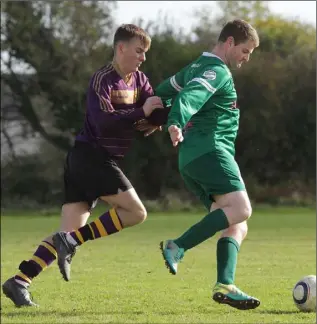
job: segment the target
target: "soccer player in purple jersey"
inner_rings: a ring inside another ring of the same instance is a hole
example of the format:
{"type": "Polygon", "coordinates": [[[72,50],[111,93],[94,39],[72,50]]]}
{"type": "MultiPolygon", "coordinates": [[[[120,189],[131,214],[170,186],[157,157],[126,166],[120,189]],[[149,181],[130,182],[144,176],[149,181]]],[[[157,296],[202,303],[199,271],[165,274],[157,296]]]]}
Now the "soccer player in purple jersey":
{"type": "MultiPolygon", "coordinates": [[[[130,146],[137,129],[137,123],[149,117],[155,108],[163,108],[161,99],[155,96],[147,78],[139,69],[151,44],[151,39],[145,31],[135,25],[127,24],[118,28],[114,37],[114,55],[112,63],[105,66],[98,70],[92,77],[88,88],[85,120],[83,130],[77,135],[74,145],[68,153],[65,164],[64,175],[65,198],[61,213],[61,226],[59,232],[44,239],[39,245],[31,259],[22,261],[19,267],[20,272],[5,282],[2,287],[5,295],[12,300],[16,306],[37,306],[32,300],[28,289],[32,281],[58,257],[58,264],[63,277],[67,282],[70,278],[70,264],[77,247],[87,241],[111,235],[120,231],[125,228],[141,223],[147,218],[147,212],[131,183],[120,168],[120,163],[130,146]],[[86,224],[87,220],[96,204],[99,198],[113,207],[93,222],[86,224]]],[[[146,134],[150,134],[158,128],[147,124],[146,134]]]]}

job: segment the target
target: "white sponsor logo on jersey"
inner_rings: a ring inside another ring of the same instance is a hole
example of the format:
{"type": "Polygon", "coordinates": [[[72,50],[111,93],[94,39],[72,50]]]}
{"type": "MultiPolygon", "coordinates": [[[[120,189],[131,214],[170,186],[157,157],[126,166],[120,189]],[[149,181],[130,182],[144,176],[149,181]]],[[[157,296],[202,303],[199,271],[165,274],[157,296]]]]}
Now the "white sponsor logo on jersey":
{"type": "Polygon", "coordinates": [[[195,63],[191,65],[192,68],[196,68],[201,66],[201,64],[199,64],[195,63]]]}
{"type": "Polygon", "coordinates": [[[217,79],[216,78],[216,72],[212,70],[208,70],[204,72],[203,75],[206,79],[213,80],[217,79]]]}

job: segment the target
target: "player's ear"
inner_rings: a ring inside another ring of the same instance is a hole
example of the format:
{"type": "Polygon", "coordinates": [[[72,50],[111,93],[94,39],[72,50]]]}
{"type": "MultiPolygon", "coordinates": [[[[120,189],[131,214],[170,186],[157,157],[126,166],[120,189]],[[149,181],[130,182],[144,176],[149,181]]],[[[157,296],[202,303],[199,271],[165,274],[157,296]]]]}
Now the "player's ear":
{"type": "Polygon", "coordinates": [[[234,39],[231,35],[230,37],[228,37],[227,41],[230,47],[233,47],[235,42],[234,43],[234,39]]]}
{"type": "Polygon", "coordinates": [[[121,55],[124,51],[124,43],[122,42],[118,42],[116,46],[116,51],[117,53],[121,53],[121,55]]]}

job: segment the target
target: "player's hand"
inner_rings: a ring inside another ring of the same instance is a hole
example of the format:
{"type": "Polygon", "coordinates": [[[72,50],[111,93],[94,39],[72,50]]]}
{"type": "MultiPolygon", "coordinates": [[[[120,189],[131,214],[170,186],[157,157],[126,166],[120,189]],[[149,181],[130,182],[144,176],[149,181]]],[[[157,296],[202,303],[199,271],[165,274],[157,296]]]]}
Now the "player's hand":
{"type": "Polygon", "coordinates": [[[160,108],[164,108],[161,98],[156,96],[152,96],[152,97],[147,98],[143,106],[143,109],[145,117],[148,117],[152,113],[154,109],[160,108]]]}
{"type": "Polygon", "coordinates": [[[144,136],[146,137],[150,135],[156,131],[162,131],[162,127],[160,126],[155,126],[150,124],[147,120],[143,119],[135,123],[135,129],[139,131],[144,132],[144,136]]]}
{"type": "Polygon", "coordinates": [[[178,143],[182,142],[184,138],[183,137],[182,130],[178,127],[176,125],[172,125],[168,127],[168,131],[170,135],[171,140],[174,147],[175,147],[179,144],[178,143]]]}

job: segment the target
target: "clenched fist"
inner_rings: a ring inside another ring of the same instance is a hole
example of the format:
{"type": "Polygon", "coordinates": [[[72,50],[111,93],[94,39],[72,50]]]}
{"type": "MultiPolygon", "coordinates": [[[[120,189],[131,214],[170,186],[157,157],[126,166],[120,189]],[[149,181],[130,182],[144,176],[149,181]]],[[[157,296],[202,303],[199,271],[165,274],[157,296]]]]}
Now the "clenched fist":
{"type": "Polygon", "coordinates": [[[152,113],[154,109],[160,108],[164,108],[163,105],[161,98],[156,96],[152,96],[152,97],[147,98],[143,106],[143,109],[145,117],[147,117],[152,113]]]}

